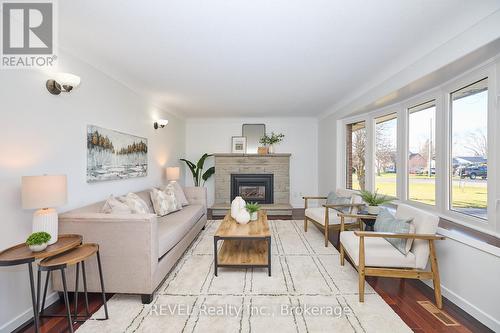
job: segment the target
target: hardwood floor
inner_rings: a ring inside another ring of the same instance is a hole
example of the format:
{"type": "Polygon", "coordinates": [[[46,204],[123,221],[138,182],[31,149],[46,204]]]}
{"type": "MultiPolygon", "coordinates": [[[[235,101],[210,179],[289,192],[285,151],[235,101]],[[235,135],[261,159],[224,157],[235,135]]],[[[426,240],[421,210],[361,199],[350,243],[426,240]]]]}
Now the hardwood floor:
{"type": "MultiPolygon", "coordinates": [[[[493,332],[474,318],[443,297],[443,311],[461,325],[459,326],[446,326],[439,320],[421,306],[417,301],[429,301],[434,303],[434,295],[433,290],[421,281],[417,280],[388,278],[368,277],[367,281],[381,296],[412,330],[416,332],[428,332],[432,333],[439,332],[458,332],[462,333],[469,332],[479,333],[484,332],[493,332]]],[[[57,333],[65,331],[67,327],[67,322],[65,317],[56,318],[45,318],[41,319],[41,332],[48,333],[57,333]]],[[[89,298],[91,312],[94,313],[101,305],[99,294],[91,294],[89,298]]],[[[63,303],[57,302],[49,307],[47,313],[58,314],[64,314],[65,308],[63,303]]],[[[32,323],[27,323],[24,327],[15,332],[34,332],[32,323]]],[[[338,234],[330,235],[330,242],[338,248],[338,234]]],[[[83,297],[79,297],[80,302],[79,309],[84,310],[83,297]]],[[[79,327],[81,323],[73,325],[75,329],[79,327]]],[[[113,295],[109,294],[108,299],[113,295]]],[[[82,310],[79,314],[83,314],[82,310]]]]}

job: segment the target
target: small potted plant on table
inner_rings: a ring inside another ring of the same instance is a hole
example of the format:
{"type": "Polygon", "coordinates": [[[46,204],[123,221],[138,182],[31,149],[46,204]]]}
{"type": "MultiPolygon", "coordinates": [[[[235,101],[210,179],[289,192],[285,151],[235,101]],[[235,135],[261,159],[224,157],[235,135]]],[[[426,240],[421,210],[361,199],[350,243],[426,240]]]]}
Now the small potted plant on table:
{"type": "Polygon", "coordinates": [[[42,251],[46,249],[51,238],[51,235],[46,232],[35,232],[30,235],[26,240],[26,244],[32,252],[38,252],[42,251]]]}
{"type": "Polygon", "coordinates": [[[362,199],[367,205],[367,210],[368,214],[375,215],[379,214],[379,206],[390,202],[394,200],[393,199],[387,196],[383,195],[379,195],[376,190],[374,193],[368,191],[362,190],[361,190],[359,194],[359,195],[362,199]]]}
{"type": "Polygon", "coordinates": [[[257,220],[258,218],[258,212],[260,209],[260,205],[257,203],[247,203],[245,207],[248,212],[250,215],[250,220],[253,221],[257,220]]]}

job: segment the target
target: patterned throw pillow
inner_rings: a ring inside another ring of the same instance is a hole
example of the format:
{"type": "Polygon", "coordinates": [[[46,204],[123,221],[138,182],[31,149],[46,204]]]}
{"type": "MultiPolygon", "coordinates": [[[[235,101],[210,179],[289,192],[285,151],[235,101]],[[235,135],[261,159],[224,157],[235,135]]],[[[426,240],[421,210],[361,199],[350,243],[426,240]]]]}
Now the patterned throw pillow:
{"type": "Polygon", "coordinates": [[[101,210],[102,213],[111,214],[131,214],[132,212],[128,205],[123,202],[119,200],[121,198],[116,198],[112,195],[110,195],[106,201],[104,205],[101,210]]]}
{"type": "MultiPolygon", "coordinates": [[[[374,227],[374,232],[386,232],[408,234],[415,234],[415,227],[413,223],[412,224],[413,219],[398,219],[393,215],[385,208],[381,208],[376,220],[374,227]]],[[[408,254],[411,248],[414,239],[394,238],[385,238],[388,242],[404,255],[408,254]]]]}
{"type": "Polygon", "coordinates": [[[124,203],[128,205],[128,206],[134,214],[146,214],[150,213],[148,205],[144,202],[145,201],[136,194],[131,192],[124,197],[124,203]]]}
{"type": "MultiPolygon", "coordinates": [[[[351,204],[351,197],[341,197],[337,195],[334,191],[332,191],[328,194],[327,199],[327,204],[334,205],[340,205],[351,204]]],[[[345,207],[341,208],[336,209],[340,211],[343,213],[349,213],[351,208],[352,207],[345,207]]]]}
{"type": "Polygon", "coordinates": [[[158,216],[164,216],[174,211],[178,210],[176,201],[173,193],[169,193],[153,188],[150,194],[153,205],[155,212],[158,216]]]}
{"type": "Polygon", "coordinates": [[[181,206],[185,206],[189,204],[189,203],[185,195],[184,191],[181,186],[177,181],[173,181],[168,185],[172,185],[176,199],[181,205],[181,206]]]}
{"type": "Polygon", "coordinates": [[[174,208],[175,212],[176,210],[180,210],[182,209],[182,205],[181,202],[178,197],[178,194],[174,185],[172,183],[168,185],[167,185],[164,191],[165,192],[167,196],[169,196],[171,201],[173,201],[174,208]]]}

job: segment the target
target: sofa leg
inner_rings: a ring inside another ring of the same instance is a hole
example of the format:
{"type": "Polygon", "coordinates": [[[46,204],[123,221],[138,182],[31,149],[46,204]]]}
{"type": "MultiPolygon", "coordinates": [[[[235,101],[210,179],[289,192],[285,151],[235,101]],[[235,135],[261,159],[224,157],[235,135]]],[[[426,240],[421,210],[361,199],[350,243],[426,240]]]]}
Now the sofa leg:
{"type": "Polygon", "coordinates": [[[142,294],[141,297],[142,304],[149,304],[153,301],[154,295],[155,294],[142,294]]]}
{"type": "Polygon", "coordinates": [[[206,225],[204,225],[201,230],[205,230],[206,229],[206,225]]]}

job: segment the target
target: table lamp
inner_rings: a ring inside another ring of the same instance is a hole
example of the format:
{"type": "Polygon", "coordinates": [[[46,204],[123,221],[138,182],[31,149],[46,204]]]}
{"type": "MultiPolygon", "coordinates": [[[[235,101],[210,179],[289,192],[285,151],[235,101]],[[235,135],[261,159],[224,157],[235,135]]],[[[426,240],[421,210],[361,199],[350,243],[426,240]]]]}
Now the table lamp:
{"type": "Polygon", "coordinates": [[[58,239],[58,216],[57,212],[53,207],[63,206],[67,201],[67,180],[66,175],[45,175],[41,176],[22,176],[22,207],[25,209],[37,209],[33,215],[33,232],[37,232],[44,231],[50,234],[51,238],[48,244],[54,244],[58,239]]]}
{"type": "Polygon", "coordinates": [[[167,167],[166,170],[166,176],[168,181],[177,181],[179,178],[180,180],[180,168],[178,167],[167,167]]]}

